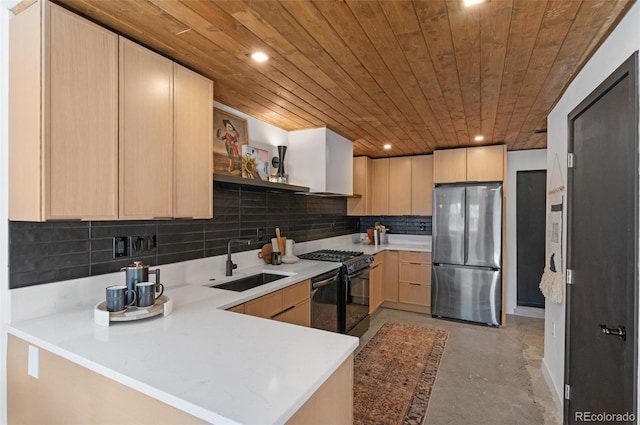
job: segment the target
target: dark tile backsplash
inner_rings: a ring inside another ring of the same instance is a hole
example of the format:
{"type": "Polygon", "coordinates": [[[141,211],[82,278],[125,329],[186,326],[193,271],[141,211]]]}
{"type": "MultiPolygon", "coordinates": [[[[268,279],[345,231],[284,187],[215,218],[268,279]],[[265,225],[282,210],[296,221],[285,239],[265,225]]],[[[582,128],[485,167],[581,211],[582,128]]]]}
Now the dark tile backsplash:
{"type": "Polygon", "coordinates": [[[389,228],[389,233],[394,234],[430,235],[432,235],[432,216],[365,216],[360,217],[359,230],[360,233],[365,233],[367,228],[373,228],[376,222],[379,222],[389,228]]]}
{"type": "Polygon", "coordinates": [[[247,245],[235,245],[232,252],[257,249],[275,236],[275,227],[280,227],[283,235],[300,242],[354,233],[358,231],[358,217],[346,217],[346,197],[319,197],[272,191],[214,182],[214,218],[209,220],[170,220],[90,222],[62,221],[40,223],[26,222],[9,222],[9,288],[16,288],[70,279],[115,272],[135,259],[150,265],[157,265],[225,254],[228,240],[240,237],[255,240],[256,228],[261,227],[265,229],[264,240],[247,245]],[[132,257],[113,259],[113,236],[143,237],[156,235],[155,245],[149,246],[141,242],[140,251],[132,257]]]}

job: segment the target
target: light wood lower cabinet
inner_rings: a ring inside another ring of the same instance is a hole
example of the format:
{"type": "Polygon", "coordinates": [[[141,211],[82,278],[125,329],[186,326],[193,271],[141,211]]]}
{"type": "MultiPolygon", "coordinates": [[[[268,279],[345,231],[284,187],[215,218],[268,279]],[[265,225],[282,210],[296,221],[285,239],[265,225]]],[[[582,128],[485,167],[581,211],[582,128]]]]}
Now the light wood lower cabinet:
{"type": "Polygon", "coordinates": [[[245,314],[309,327],[311,322],[310,305],[310,291],[311,281],[308,279],[306,280],[239,305],[228,309],[229,311],[242,312],[245,314]]]}
{"type": "MultiPolygon", "coordinates": [[[[207,422],[45,350],[39,347],[39,379],[28,376],[28,353],[30,344],[12,335],[7,336],[7,419],[9,424],[35,425],[44,424],[87,424],[91,423],[120,424],[198,424],[207,422]]],[[[350,355],[291,417],[285,424],[290,425],[320,425],[327,424],[345,425],[353,423],[353,355],[350,355]]]]}
{"type": "Polygon", "coordinates": [[[241,304],[236,306],[226,309],[228,311],[245,314],[244,313],[244,304],[241,304]]]}
{"type": "Polygon", "coordinates": [[[369,273],[369,313],[370,315],[374,314],[383,302],[383,290],[384,268],[384,253],[379,253],[374,256],[374,261],[371,266],[371,269],[369,273]]]}
{"type": "Polygon", "coordinates": [[[431,253],[401,251],[399,254],[399,303],[415,304],[423,306],[430,307],[431,291],[431,253]]]}
{"type": "Polygon", "coordinates": [[[385,251],[385,280],[383,286],[384,301],[388,303],[385,305],[394,308],[423,312],[427,312],[426,308],[430,308],[431,300],[431,253],[425,252],[401,251],[385,251]]]}
{"type": "Polygon", "coordinates": [[[383,298],[385,301],[398,302],[399,297],[398,286],[398,251],[384,251],[385,259],[385,264],[383,276],[384,276],[383,283],[383,298]]]}

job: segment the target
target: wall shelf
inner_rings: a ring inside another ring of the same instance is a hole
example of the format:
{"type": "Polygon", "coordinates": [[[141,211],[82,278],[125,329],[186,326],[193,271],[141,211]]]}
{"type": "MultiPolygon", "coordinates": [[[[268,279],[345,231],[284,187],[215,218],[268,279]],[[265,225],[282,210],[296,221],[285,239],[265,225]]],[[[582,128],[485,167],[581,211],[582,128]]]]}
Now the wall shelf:
{"type": "Polygon", "coordinates": [[[272,182],[255,179],[244,178],[236,176],[221,174],[217,174],[213,173],[213,182],[219,182],[235,184],[245,186],[250,186],[273,190],[296,192],[309,192],[309,188],[301,186],[279,183],[272,182]]]}

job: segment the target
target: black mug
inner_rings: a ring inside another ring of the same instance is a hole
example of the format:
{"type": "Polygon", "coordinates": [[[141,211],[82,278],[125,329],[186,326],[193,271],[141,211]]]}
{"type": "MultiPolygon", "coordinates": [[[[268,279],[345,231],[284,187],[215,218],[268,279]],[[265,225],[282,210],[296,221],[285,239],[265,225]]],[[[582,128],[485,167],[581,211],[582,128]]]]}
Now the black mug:
{"type": "Polygon", "coordinates": [[[280,265],[281,263],[281,253],[279,252],[272,252],[271,259],[271,264],[274,265],[280,265]]]}
{"type": "Polygon", "coordinates": [[[117,312],[125,310],[128,306],[135,306],[137,298],[135,291],[129,289],[124,285],[114,285],[106,288],[106,302],[105,309],[110,312],[117,312]],[[127,302],[127,296],[130,294],[131,301],[127,302]]]}

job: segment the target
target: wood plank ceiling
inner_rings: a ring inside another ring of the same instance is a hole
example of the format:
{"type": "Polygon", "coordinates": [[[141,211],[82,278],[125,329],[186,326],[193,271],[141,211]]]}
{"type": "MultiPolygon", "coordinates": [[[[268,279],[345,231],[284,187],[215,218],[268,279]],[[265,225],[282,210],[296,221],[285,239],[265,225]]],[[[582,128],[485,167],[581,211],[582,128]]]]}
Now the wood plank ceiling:
{"type": "Polygon", "coordinates": [[[65,0],[58,3],[88,17],[199,72],[215,81],[215,100],[286,130],[325,126],[354,141],[354,154],[381,157],[430,153],[436,149],[475,145],[474,136],[484,135],[484,144],[506,143],[509,150],[546,148],[546,134],[535,131],[546,128],[546,117],[569,82],[635,1],[619,0],[495,0],[465,9],[460,0],[411,1],[407,0],[281,1],[274,0],[220,1],[190,0],[65,0]],[[258,64],[247,56],[255,51],[264,51],[271,60],[258,64]],[[390,151],[381,150],[384,143],[393,145],[390,151]]]}

